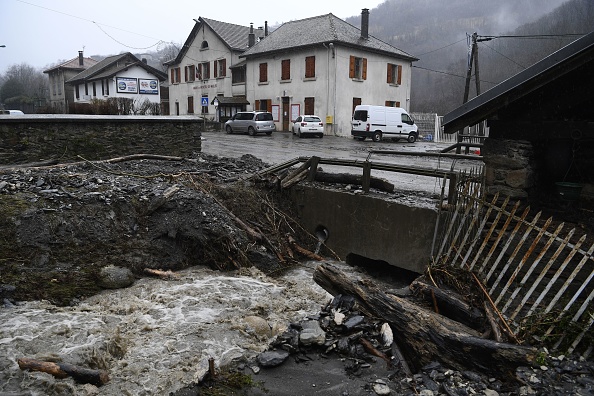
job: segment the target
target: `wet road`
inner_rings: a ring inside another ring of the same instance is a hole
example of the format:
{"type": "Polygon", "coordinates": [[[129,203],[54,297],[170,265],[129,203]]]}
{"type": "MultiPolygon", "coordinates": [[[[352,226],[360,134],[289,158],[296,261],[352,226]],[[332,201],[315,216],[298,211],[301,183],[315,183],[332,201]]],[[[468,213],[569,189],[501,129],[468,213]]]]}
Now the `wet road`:
{"type": "MultiPolygon", "coordinates": [[[[402,152],[429,152],[438,153],[441,149],[448,147],[451,143],[439,143],[423,141],[412,143],[402,140],[397,142],[386,140],[379,142],[368,140],[362,142],[348,137],[326,136],[322,138],[299,138],[290,132],[274,132],[271,136],[259,135],[254,137],[238,134],[229,135],[222,132],[203,132],[202,137],[202,152],[209,154],[225,157],[238,158],[245,154],[251,154],[270,165],[276,165],[298,157],[318,156],[322,158],[334,158],[365,161],[369,155],[369,150],[386,150],[402,152]]],[[[444,158],[377,154],[373,153],[369,159],[374,162],[404,165],[434,170],[469,169],[478,165],[479,161],[461,160],[455,160],[444,158]]],[[[390,172],[372,171],[372,176],[385,179],[393,183],[398,190],[413,191],[421,191],[432,194],[439,193],[441,189],[441,180],[432,177],[390,172]]],[[[355,173],[361,174],[362,169],[324,165],[323,170],[329,172],[355,173]]]]}

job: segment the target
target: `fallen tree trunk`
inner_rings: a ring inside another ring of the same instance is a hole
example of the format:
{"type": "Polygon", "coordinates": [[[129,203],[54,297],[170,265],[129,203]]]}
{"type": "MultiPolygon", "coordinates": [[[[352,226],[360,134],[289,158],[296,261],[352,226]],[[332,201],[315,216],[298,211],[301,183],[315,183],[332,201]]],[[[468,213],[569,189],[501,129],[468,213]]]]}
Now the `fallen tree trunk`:
{"type": "Polygon", "coordinates": [[[426,299],[433,302],[434,297],[439,309],[438,313],[472,328],[479,331],[484,325],[485,321],[485,317],[480,310],[468,304],[452,292],[449,292],[416,279],[415,281],[411,283],[410,288],[414,293],[419,293],[426,299]]]}
{"type": "Polygon", "coordinates": [[[387,321],[393,329],[394,337],[409,365],[417,371],[423,366],[433,361],[440,361],[445,365],[461,371],[468,370],[479,371],[489,375],[508,375],[521,365],[528,365],[536,358],[537,352],[536,348],[503,343],[484,339],[474,330],[457,322],[416,305],[402,298],[384,293],[372,281],[351,278],[334,266],[327,264],[322,264],[316,268],[313,278],[315,282],[333,295],[343,294],[354,296],[361,311],[387,321]]]}
{"type": "Polygon", "coordinates": [[[42,361],[28,358],[19,358],[17,362],[21,370],[30,370],[48,373],[59,379],[71,377],[78,383],[89,383],[98,386],[103,385],[109,381],[109,377],[107,371],[90,369],[65,363],[58,363],[42,361]]]}

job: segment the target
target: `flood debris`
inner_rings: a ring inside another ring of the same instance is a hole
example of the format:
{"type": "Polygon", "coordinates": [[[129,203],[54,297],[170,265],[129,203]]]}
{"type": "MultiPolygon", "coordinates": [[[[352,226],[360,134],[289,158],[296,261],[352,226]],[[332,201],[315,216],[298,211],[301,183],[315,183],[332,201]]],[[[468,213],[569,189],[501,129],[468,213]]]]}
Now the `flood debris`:
{"type": "Polygon", "coordinates": [[[37,371],[47,373],[57,378],[64,379],[62,378],[72,377],[76,382],[85,384],[86,383],[98,386],[106,384],[109,380],[109,375],[107,371],[91,369],[66,363],[42,361],[25,357],[17,359],[17,362],[21,370],[26,370],[37,371]]]}
{"type": "Polygon", "coordinates": [[[505,374],[521,365],[526,365],[535,360],[538,352],[536,348],[498,342],[483,338],[480,333],[461,323],[427,309],[408,300],[386,293],[368,280],[352,278],[334,266],[327,264],[322,264],[316,268],[313,280],[333,295],[346,294],[354,296],[360,309],[370,316],[381,318],[389,323],[394,332],[394,338],[401,349],[409,365],[417,370],[436,359],[459,370],[468,370],[487,371],[492,374],[505,374]]]}

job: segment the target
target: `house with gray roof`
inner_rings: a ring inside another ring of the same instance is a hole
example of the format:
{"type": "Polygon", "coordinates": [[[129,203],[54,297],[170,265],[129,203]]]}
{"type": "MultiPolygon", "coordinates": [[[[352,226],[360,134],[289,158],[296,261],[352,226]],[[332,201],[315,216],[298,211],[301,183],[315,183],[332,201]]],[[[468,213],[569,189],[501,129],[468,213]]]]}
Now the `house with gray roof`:
{"type": "Polygon", "coordinates": [[[79,51],[78,57],[69,60],[61,63],[42,72],[48,74],[49,81],[50,105],[55,113],[67,113],[69,105],[74,102],[74,87],[65,83],[70,79],[88,68],[98,63],[98,61],[92,58],[83,56],[83,51],[79,51]]]}
{"type": "Polygon", "coordinates": [[[325,134],[350,136],[353,110],[357,104],[382,105],[409,108],[412,62],[419,59],[368,34],[369,24],[369,9],[363,9],[360,29],[330,14],[294,21],[286,22],[239,56],[246,61],[247,82],[248,86],[246,99],[253,108],[272,111],[278,130],[288,131],[299,114],[315,114],[325,120],[325,134]]]}
{"type": "Polygon", "coordinates": [[[270,33],[266,21],[263,28],[246,27],[204,18],[199,18],[175,60],[167,62],[170,91],[171,114],[183,115],[196,114],[223,121],[240,110],[264,110],[272,112],[278,131],[290,131],[291,123],[301,114],[316,114],[326,121],[325,134],[350,136],[350,122],[354,107],[359,104],[385,105],[409,108],[412,63],[418,59],[368,34],[369,11],[363,8],[361,29],[356,27],[330,14],[285,23],[270,33]],[[212,104],[216,96],[218,108],[212,104]]]}
{"type": "Polygon", "coordinates": [[[168,67],[170,115],[196,115],[221,121],[225,121],[238,111],[245,110],[249,104],[246,98],[246,62],[238,57],[258,40],[262,39],[267,32],[267,27],[258,29],[199,17],[176,58],[165,63],[168,67]],[[213,102],[216,97],[218,105],[215,109],[213,102]]]}
{"type": "Polygon", "coordinates": [[[146,61],[139,59],[130,52],[108,57],[93,65],[69,79],[66,83],[73,87],[74,93],[74,104],[90,103],[93,99],[123,98],[130,99],[136,108],[148,104],[160,105],[160,97],[161,83],[167,80],[167,75],[163,72],[148,65],[146,61]]]}

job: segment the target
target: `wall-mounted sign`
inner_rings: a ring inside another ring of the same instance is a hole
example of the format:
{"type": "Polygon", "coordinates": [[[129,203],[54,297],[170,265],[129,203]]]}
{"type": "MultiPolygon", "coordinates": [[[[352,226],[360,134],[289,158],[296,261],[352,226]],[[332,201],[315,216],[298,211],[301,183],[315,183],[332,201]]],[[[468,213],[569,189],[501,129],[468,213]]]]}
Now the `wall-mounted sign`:
{"type": "Polygon", "coordinates": [[[154,79],[138,79],[139,83],[139,93],[142,94],[158,94],[159,92],[158,88],[159,84],[158,80],[154,79]]]}
{"type": "Polygon", "coordinates": [[[116,80],[117,92],[120,93],[134,93],[134,94],[138,93],[138,82],[136,78],[117,77],[116,80]]]}

